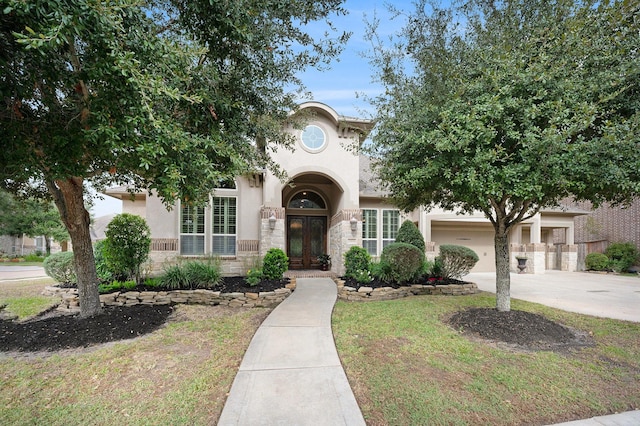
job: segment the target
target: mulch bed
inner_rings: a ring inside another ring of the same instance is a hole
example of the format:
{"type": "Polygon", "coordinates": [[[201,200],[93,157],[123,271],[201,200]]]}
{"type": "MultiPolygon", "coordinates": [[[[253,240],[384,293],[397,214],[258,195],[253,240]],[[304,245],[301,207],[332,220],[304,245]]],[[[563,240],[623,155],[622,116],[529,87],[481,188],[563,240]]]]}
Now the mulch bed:
{"type": "MultiPolygon", "coordinates": [[[[78,315],[60,315],[56,311],[46,312],[27,321],[21,322],[4,319],[0,321],[0,352],[16,351],[21,352],[56,351],[64,349],[71,349],[138,337],[155,331],[165,323],[173,311],[173,307],[164,305],[157,306],[135,305],[134,306],[104,307],[101,314],[88,318],[82,318],[78,315]]],[[[224,277],[220,284],[211,290],[226,292],[268,292],[285,286],[291,280],[263,280],[255,286],[249,286],[242,277],[224,277]]],[[[158,291],[163,289],[139,286],[132,291],[158,291]]]]}
{"type": "MultiPolygon", "coordinates": [[[[55,312],[49,312],[24,322],[0,320],[0,352],[16,351],[21,352],[54,351],[85,347],[98,344],[138,337],[154,331],[165,324],[174,309],[170,306],[156,306],[137,305],[128,307],[105,307],[99,315],[89,318],[81,318],[77,315],[59,315],[55,312]]],[[[528,350],[565,350],[569,348],[582,347],[592,344],[590,337],[536,314],[520,311],[501,312],[488,308],[473,308],[455,313],[445,320],[451,326],[469,336],[495,342],[499,342],[528,350]]],[[[272,291],[285,285],[289,279],[281,281],[264,281],[255,286],[248,286],[242,277],[226,277],[217,290],[227,292],[251,292],[272,291]]],[[[454,280],[428,280],[424,283],[433,284],[460,284],[465,282],[454,280]]],[[[390,286],[388,283],[374,281],[363,285],[370,287],[390,286]]],[[[362,284],[347,280],[346,285],[358,287],[362,284]]]]}
{"type": "Polygon", "coordinates": [[[467,335],[489,341],[505,343],[514,347],[529,350],[549,350],[562,351],[572,348],[578,348],[593,345],[592,339],[586,334],[552,321],[538,314],[523,311],[513,310],[506,312],[500,312],[493,308],[471,308],[455,313],[445,320],[449,325],[467,335]]]}
{"type": "Polygon", "coordinates": [[[450,285],[469,284],[466,282],[451,278],[431,277],[424,276],[416,280],[411,281],[409,284],[402,284],[394,282],[390,283],[385,281],[381,281],[374,278],[370,283],[358,283],[354,278],[341,277],[341,279],[345,281],[345,286],[353,287],[357,289],[361,287],[369,287],[374,288],[391,287],[396,289],[404,285],[410,285],[414,284],[425,285],[450,285]]]}

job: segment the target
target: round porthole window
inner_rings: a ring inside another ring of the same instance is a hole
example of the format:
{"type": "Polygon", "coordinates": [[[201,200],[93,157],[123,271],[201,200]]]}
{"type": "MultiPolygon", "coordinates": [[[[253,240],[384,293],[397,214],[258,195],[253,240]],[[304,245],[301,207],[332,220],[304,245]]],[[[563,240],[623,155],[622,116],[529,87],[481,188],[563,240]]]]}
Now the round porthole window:
{"type": "Polygon", "coordinates": [[[308,125],[302,132],[301,138],[303,146],[308,150],[314,152],[321,150],[325,146],[326,142],[326,136],[323,130],[319,127],[315,125],[308,125]]]}

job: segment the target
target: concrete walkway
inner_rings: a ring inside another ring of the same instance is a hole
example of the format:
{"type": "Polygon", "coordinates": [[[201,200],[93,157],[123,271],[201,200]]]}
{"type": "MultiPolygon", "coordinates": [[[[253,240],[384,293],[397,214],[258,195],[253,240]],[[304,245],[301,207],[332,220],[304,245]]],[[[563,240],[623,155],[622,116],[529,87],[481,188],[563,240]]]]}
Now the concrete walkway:
{"type": "Polygon", "coordinates": [[[337,296],[336,284],[328,278],[299,278],[294,292],[272,312],[259,328],[252,340],[240,366],[219,421],[217,425],[333,425],[366,425],[348,382],[337,353],[331,327],[331,315],[337,296]]]}
{"type": "MultiPolygon", "coordinates": [[[[512,298],[525,300],[568,311],[590,315],[636,322],[640,322],[640,278],[636,276],[624,276],[618,275],[577,272],[547,271],[543,274],[511,274],[511,284],[510,293],[512,298]]],[[[496,293],[496,278],[495,273],[471,273],[463,278],[467,281],[475,282],[481,290],[496,293]]]]}

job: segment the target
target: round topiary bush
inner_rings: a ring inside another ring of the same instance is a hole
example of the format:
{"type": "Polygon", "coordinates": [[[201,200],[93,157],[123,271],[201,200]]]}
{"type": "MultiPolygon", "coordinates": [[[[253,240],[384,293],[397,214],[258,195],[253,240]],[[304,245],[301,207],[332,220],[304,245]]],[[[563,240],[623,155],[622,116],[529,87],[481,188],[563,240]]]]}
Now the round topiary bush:
{"type": "Polygon", "coordinates": [[[599,253],[589,253],[585,258],[585,265],[587,270],[600,271],[607,270],[609,263],[609,258],[605,254],[599,253]]]}
{"type": "Polygon", "coordinates": [[[609,268],[616,272],[622,272],[627,271],[630,267],[634,265],[638,258],[638,250],[634,244],[627,242],[625,243],[614,243],[609,245],[605,251],[605,255],[609,258],[609,268]]]}
{"type": "Polygon", "coordinates": [[[422,273],[424,262],[424,252],[412,244],[406,243],[392,243],[385,247],[381,255],[380,262],[388,268],[388,273],[392,281],[399,283],[406,283],[418,277],[422,273]]]}
{"type": "Polygon", "coordinates": [[[405,220],[402,224],[398,232],[395,242],[400,242],[407,243],[411,244],[415,246],[423,252],[425,251],[425,242],[423,237],[416,225],[410,220],[405,220]]]}
{"type": "Polygon", "coordinates": [[[371,257],[365,248],[353,246],[344,254],[345,262],[345,277],[357,279],[362,273],[362,271],[370,271],[371,261],[371,257]]]}
{"type": "Polygon", "coordinates": [[[440,252],[436,262],[440,268],[441,275],[446,278],[454,278],[459,279],[468,274],[473,267],[478,262],[479,258],[477,254],[471,249],[467,247],[456,245],[442,245],[440,248],[440,252]]]}
{"type": "Polygon", "coordinates": [[[50,254],[44,261],[43,266],[46,274],[60,283],[69,284],[73,284],[77,283],[76,273],[75,275],[74,257],[73,252],[61,252],[57,253],[50,254]]]}
{"type": "Polygon", "coordinates": [[[144,218],[132,214],[124,213],[116,216],[109,224],[105,232],[107,238],[105,241],[103,251],[104,258],[107,264],[112,271],[122,271],[127,279],[135,276],[136,282],[140,282],[140,267],[148,258],[150,250],[151,240],[150,236],[151,232],[144,218]]]}
{"type": "Polygon", "coordinates": [[[271,280],[279,280],[283,278],[283,274],[288,268],[288,264],[289,260],[283,250],[276,248],[270,248],[264,256],[262,270],[264,278],[271,280]]]}

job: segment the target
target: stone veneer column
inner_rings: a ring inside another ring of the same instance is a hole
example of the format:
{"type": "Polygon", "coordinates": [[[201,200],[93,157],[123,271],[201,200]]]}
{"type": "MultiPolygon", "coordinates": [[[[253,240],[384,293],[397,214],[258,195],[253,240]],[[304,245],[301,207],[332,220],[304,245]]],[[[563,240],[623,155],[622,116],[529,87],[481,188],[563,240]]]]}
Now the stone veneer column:
{"type": "Polygon", "coordinates": [[[340,276],[344,274],[344,254],[353,246],[362,246],[362,217],[360,209],[343,209],[331,218],[329,237],[329,250],[332,262],[331,270],[340,276]],[[355,232],[351,228],[351,218],[355,218],[358,222],[355,232]]]}
{"type": "Polygon", "coordinates": [[[260,240],[259,249],[260,257],[263,257],[270,248],[279,248],[286,252],[285,229],[285,221],[286,215],[285,208],[279,207],[261,207],[261,217],[260,240]],[[275,228],[271,230],[269,219],[273,213],[276,218],[275,228]]]}
{"type": "Polygon", "coordinates": [[[564,271],[575,272],[577,269],[577,254],[578,246],[574,244],[561,245],[561,270],[564,271]]]}
{"type": "Polygon", "coordinates": [[[527,269],[527,273],[537,274],[541,274],[545,273],[546,269],[546,253],[547,249],[546,244],[540,243],[532,243],[526,245],[529,259],[527,269]]]}
{"type": "Polygon", "coordinates": [[[519,272],[519,269],[517,268],[518,262],[516,258],[522,256],[528,258],[527,262],[527,266],[523,273],[534,274],[543,274],[546,270],[546,253],[547,249],[546,244],[540,243],[535,244],[511,244],[510,249],[510,268],[511,272],[519,272]]]}

